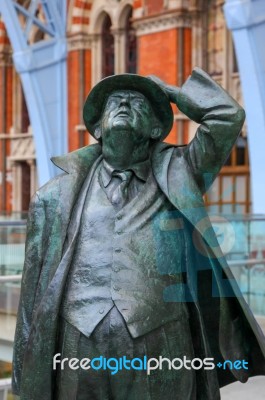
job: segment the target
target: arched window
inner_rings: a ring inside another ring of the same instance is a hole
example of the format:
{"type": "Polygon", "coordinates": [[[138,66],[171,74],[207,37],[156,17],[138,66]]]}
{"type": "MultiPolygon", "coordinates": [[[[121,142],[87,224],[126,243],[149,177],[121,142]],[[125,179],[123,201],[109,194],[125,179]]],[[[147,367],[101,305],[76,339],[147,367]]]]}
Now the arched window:
{"type": "Polygon", "coordinates": [[[111,32],[111,22],[110,17],[106,14],[102,27],[102,78],[109,76],[114,74],[114,37],[112,33],[111,32]]]}
{"type": "Polygon", "coordinates": [[[131,20],[132,14],[132,9],[127,18],[125,29],[125,48],[126,60],[125,64],[126,72],[129,73],[136,73],[137,67],[137,46],[135,30],[132,26],[131,20]]]}

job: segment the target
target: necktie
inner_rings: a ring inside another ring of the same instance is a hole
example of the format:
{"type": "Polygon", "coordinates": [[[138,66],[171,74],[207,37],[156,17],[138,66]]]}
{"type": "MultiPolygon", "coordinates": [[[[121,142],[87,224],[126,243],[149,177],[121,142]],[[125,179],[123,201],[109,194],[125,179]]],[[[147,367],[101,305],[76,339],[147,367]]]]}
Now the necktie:
{"type": "Polygon", "coordinates": [[[128,198],[128,186],[131,180],[132,176],[132,171],[128,171],[118,172],[114,171],[112,175],[112,181],[114,181],[115,179],[114,189],[111,194],[110,199],[111,199],[111,203],[115,206],[123,207],[126,202],[128,198]]]}

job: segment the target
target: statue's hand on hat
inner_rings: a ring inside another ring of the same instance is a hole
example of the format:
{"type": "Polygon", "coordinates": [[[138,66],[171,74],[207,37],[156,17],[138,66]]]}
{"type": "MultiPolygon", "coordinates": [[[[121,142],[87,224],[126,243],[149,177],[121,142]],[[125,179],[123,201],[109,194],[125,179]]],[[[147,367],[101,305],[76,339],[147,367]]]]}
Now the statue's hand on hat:
{"type": "Polygon", "coordinates": [[[154,75],[149,75],[148,78],[150,79],[158,85],[164,92],[167,96],[170,102],[177,104],[177,100],[180,90],[180,88],[176,86],[166,84],[166,83],[156,76],[154,75]]]}

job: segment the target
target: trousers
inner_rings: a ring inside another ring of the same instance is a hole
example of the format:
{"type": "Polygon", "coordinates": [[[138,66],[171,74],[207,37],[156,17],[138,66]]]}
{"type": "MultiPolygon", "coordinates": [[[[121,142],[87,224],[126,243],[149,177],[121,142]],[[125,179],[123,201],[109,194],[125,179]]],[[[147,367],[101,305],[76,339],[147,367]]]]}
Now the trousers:
{"type": "MultiPolygon", "coordinates": [[[[148,375],[146,370],[127,369],[123,368],[116,372],[108,368],[96,370],[92,368],[86,370],[81,368],[75,369],[70,368],[68,363],[59,366],[56,372],[56,400],[170,400],[193,400],[198,399],[196,392],[196,371],[183,368],[177,370],[168,368],[168,363],[165,361],[161,370],[157,368],[148,375]]],[[[89,338],[80,333],[77,329],[62,318],[59,338],[61,358],[76,358],[80,360],[84,358],[94,359],[101,356],[108,359],[113,358],[117,359],[124,356],[131,360],[135,358],[143,360],[145,355],[147,359],[154,358],[159,359],[160,356],[170,359],[186,357],[190,359],[194,358],[194,354],[188,319],[169,322],[147,334],[137,338],[132,338],[127,328],[124,320],[115,305],[97,326],[89,338]]]]}

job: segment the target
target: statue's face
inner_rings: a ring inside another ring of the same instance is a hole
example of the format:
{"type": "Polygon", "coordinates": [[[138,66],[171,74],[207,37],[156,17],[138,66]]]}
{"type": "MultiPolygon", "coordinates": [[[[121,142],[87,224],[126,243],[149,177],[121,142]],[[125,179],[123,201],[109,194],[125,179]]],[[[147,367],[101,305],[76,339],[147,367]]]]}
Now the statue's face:
{"type": "Polygon", "coordinates": [[[126,140],[126,133],[130,135],[130,139],[143,140],[144,138],[149,139],[151,135],[151,128],[152,124],[151,121],[153,117],[153,111],[149,102],[145,96],[136,91],[114,91],[109,97],[107,101],[102,115],[101,124],[102,141],[106,140],[106,138],[115,136],[120,134],[120,137],[126,140]]]}

